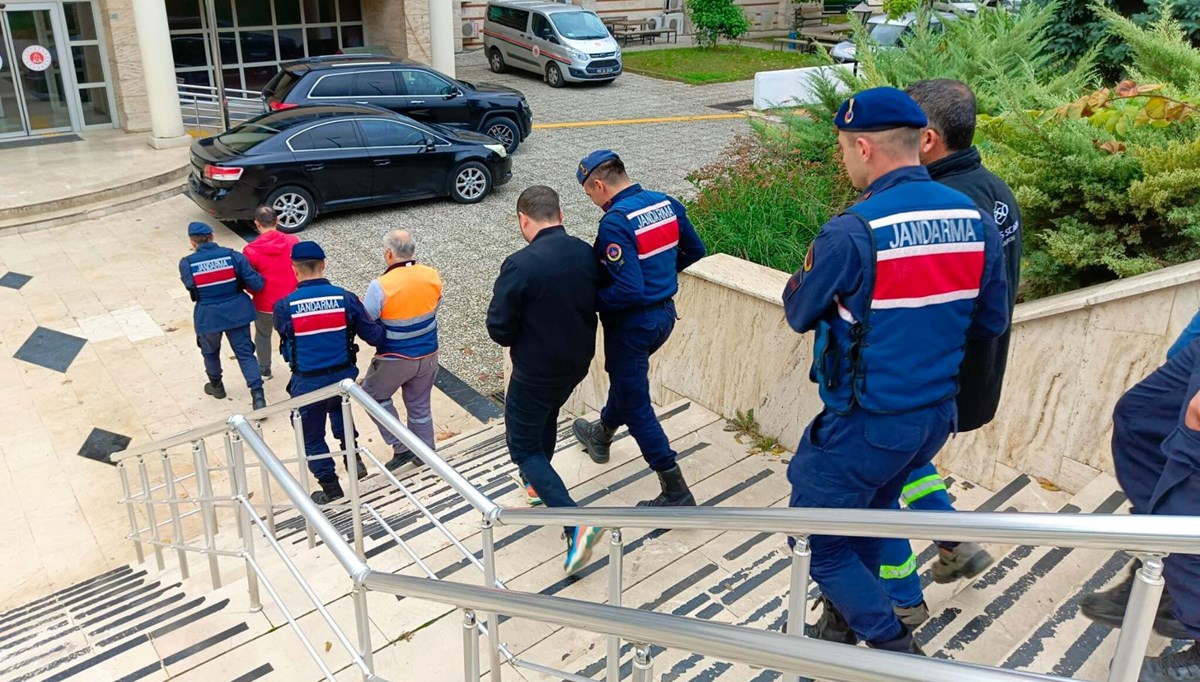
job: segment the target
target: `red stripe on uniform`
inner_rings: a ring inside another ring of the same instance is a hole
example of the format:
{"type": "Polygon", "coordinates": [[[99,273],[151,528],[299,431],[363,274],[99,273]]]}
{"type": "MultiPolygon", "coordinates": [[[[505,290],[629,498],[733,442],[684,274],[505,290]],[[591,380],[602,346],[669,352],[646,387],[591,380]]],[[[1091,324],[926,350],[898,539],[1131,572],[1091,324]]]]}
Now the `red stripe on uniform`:
{"type": "Polygon", "coordinates": [[[233,267],[225,267],[194,274],[193,278],[197,286],[203,286],[220,283],[228,281],[232,281],[236,278],[233,267]]]}
{"type": "Polygon", "coordinates": [[[679,238],[679,223],[675,216],[659,224],[641,231],[636,234],[638,253],[641,258],[648,257],[678,244],[679,238]]]}
{"type": "Polygon", "coordinates": [[[979,288],[985,263],[983,251],[920,255],[879,261],[876,265],[876,279],[873,298],[878,300],[923,298],[979,288]]]}
{"type": "Polygon", "coordinates": [[[317,333],[340,330],[346,328],[346,315],[344,310],[334,310],[332,311],[293,317],[293,325],[296,335],[317,333]]]}

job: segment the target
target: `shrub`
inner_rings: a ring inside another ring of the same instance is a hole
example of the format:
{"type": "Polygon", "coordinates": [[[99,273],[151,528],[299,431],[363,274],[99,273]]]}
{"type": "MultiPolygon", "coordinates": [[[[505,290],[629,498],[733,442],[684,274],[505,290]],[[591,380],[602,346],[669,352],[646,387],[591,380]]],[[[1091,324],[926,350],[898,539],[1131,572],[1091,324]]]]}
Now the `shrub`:
{"type": "Polygon", "coordinates": [[[720,39],[736,40],[749,31],[749,23],[742,9],[734,4],[733,0],[687,0],[687,6],[695,31],[695,38],[701,47],[711,48],[716,46],[720,39]]]}

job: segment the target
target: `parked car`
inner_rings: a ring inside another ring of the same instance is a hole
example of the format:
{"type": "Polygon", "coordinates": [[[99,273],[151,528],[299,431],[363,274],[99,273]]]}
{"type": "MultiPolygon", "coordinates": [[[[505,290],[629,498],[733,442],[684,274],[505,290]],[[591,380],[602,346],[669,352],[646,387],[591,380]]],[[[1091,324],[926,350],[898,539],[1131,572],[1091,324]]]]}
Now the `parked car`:
{"type": "Polygon", "coordinates": [[[318,57],[281,64],[281,69],[262,91],[263,101],[272,112],[307,104],[364,104],[383,107],[421,122],[481,132],[502,142],[511,155],[532,130],[532,113],[524,94],[514,89],[496,85],[470,83],[452,78],[422,64],[399,58],[374,55],[343,55],[330,57],[318,57]]]}
{"type": "Polygon", "coordinates": [[[460,203],[475,203],[511,178],[511,159],[501,142],[479,133],[419,122],[377,107],[348,105],[291,107],[259,116],[218,136],[196,140],[191,147],[191,171],[186,192],[197,205],[221,221],[250,220],[257,205],[272,205],[279,214],[279,228],[287,233],[304,229],[317,215],[338,210],[446,196],[460,203]]]}
{"type": "Polygon", "coordinates": [[[553,87],[562,87],[568,82],[598,81],[609,84],[622,73],[621,48],[595,12],[574,5],[542,0],[491,0],[488,5],[483,33],[485,50],[491,70],[496,73],[503,73],[511,66],[543,75],[547,83],[553,87]]]}
{"type": "MultiPolygon", "coordinates": [[[[905,37],[915,34],[919,16],[912,11],[896,19],[888,19],[886,15],[874,15],[867,22],[868,37],[879,49],[894,49],[901,48],[905,37]]],[[[838,43],[830,51],[830,56],[838,63],[856,63],[856,44],[853,39],[838,43]]],[[[949,12],[934,12],[929,19],[931,30],[943,30],[942,22],[958,19],[956,14],[949,12]]]]}

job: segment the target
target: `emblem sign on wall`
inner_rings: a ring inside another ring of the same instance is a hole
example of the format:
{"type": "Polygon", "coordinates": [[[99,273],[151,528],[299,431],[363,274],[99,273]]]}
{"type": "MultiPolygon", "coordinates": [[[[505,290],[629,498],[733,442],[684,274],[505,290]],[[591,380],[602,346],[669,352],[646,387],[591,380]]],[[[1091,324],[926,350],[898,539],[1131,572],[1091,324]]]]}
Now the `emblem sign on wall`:
{"type": "Polygon", "coordinates": [[[51,53],[45,47],[38,45],[31,45],[22,52],[22,62],[28,69],[39,72],[47,70],[51,64],[51,53]]]}

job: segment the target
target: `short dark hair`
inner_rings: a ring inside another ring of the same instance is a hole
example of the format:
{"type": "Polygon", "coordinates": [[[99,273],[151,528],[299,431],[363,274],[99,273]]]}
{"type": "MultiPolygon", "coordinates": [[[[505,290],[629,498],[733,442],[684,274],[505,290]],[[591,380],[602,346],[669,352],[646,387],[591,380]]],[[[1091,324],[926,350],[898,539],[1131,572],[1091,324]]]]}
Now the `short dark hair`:
{"type": "Polygon", "coordinates": [[[320,265],[324,264],[324,260],[312,259],[304,259],[300,260],[294,260],[292,261],[296,269],[308,274],[314,273],[320,265]]]}
{"type": "Polygon", "coordinates": [[[255,222],[266,227],[272,227],[276,225],[278,220],[277,214],[274,208],[270,206],[262,205],[255,210],[254,217],[255,222]]]}
{"type": "Polygon", "coordinates": [[[942,137],[949,151],[959,151],[971,147],[976,125],[977,106],[975,97],[970,87],[960,81],[949,79],[932,79],[917,82],[907,88],[907,92],[925,112],[929,120],[929,127],[935,129],[942,137]]]}
{"type": "Polygon", "coordinates": [[[214,237],[212,234],[205,234],[201,235],[190,235],[189,237],[192,243],[197,244],[212,242],[214,237]]]}
{"type": "Polygon", "coordinates": [[[592,170],[588,177],[587,181],[600,180],[606,183],[611,183],[615,180],[620,180],[627,179],[627,175],[625,166],[623,162],[619,157],[605,161],[592,170]]]}
{"type": "Polygon", "coordinates": [[[520,195],[517,201],[517,212],[523,214],[534,220],[541,222],[555,221],[559,220],[561,208],[559,195],[552,188],[542,185],[537,185],[526,188],[520,195]]]}

